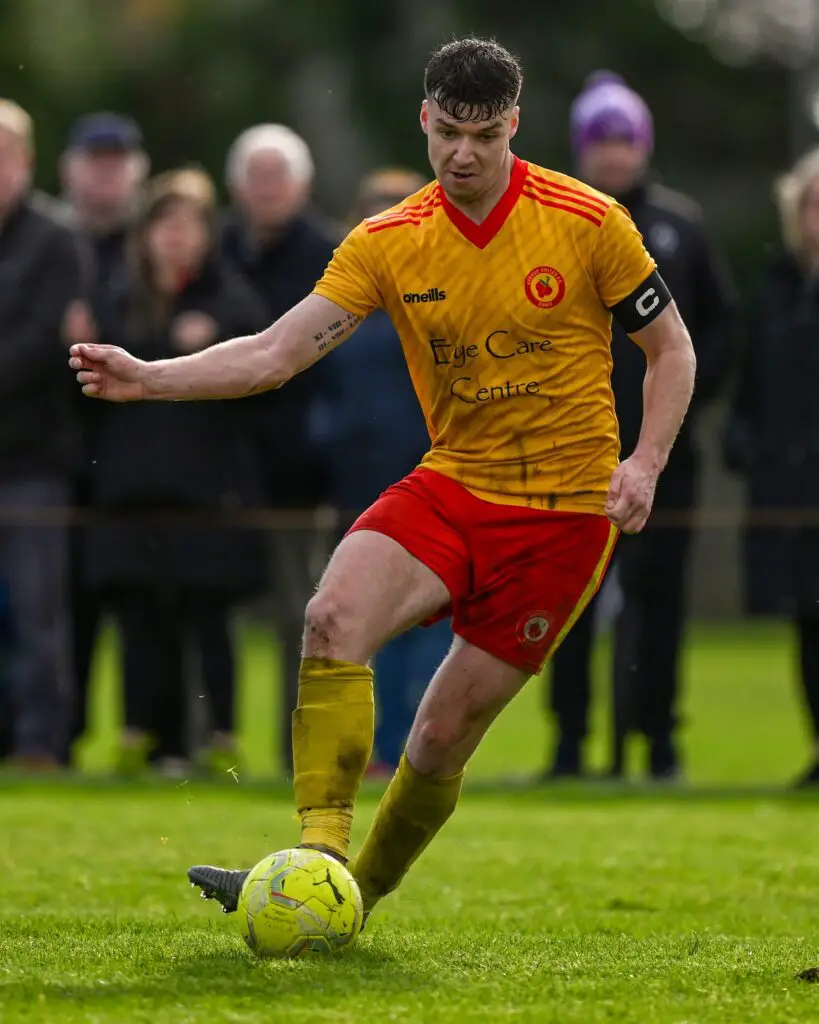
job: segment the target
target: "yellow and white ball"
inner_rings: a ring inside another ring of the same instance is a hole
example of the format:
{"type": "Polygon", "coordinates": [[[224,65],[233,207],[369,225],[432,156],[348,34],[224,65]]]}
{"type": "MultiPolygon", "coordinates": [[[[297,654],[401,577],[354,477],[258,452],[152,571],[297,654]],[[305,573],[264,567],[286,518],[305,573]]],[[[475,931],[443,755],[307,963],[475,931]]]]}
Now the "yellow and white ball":
{"type": "Polygon", "coordinates": [[[267,857],[253,868],[245,881],[239,898],[238,909],[242,934],[250,949],[261,957],[292,958],[316,953],[337,954],[352,948],[360,932],[363,915],[360,891],[351,873],[335,859],[316,850],[296,848],[280,851],[267,857]]]}

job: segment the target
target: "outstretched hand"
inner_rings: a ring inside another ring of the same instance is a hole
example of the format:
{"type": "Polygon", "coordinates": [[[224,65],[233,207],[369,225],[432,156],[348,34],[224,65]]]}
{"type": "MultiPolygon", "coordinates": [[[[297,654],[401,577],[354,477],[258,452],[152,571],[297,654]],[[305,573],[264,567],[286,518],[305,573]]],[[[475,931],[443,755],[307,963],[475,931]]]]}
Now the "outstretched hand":
{"type": "Polygon", "coordinates": [[[71,347],[69,365],[77,374],[77,378],[85,395],[114,402],[126,402],[142,400],[149,396],[145,380],[146,364],[116,346],[89,344],[76,344],[71,347]]]}
{"type": "Polygon", "coordinates": [[[639,533],[645,526],[652,508],[658,475],[656,468],[648,465],[637,456],[633,455],[618,466],[612,477],[606,504],[606,514],[610,521],[624,533],[629,534],[639,533]]]}

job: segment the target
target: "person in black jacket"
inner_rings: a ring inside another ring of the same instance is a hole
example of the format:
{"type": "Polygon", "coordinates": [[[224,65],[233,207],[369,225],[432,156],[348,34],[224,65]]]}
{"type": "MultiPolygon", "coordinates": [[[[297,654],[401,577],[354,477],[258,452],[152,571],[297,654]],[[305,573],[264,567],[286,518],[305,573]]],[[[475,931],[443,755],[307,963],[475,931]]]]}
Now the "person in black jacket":
{"type": "MultiPolygon", "coordinates": [[[[131,118],[110,111],[85,115],[73,125],[59,166],[63,193],[58,215],[83,238],[90,251],[87,299],[73,303],[67,313],[64,329],[66,343],[101,340],[88,303],[96,292],[104,292],[124,273],[126,236],[136,209],[137,201],[149,169],[149,159],[144,150],[141,129],[131,118]]],[[[84,529],[78,526],[72,530],[70,552],[70,578],[75,706],[70,738],[72,746],[86,732],[88,697],[93,656],[104,610],[95,591],[87,585],[84,567],[84,529]]],[[[86,451],[95,432],[98,404],[85,401],[75,394],[76,414],[82,437],[72,497],[75,508],[88,505],[90,460],[86,451]]]]}
{"type": "MultiPolygon", "coordinates": [[[[236,601],[263,589],[263,557],[258,534],[206,523],[207,519],[261,503],[258,458],[239,405],[230,408],[214,403],[156,405],[106,406],[100,414],[93,449],[91,492],[94,505],[117,515],[118,522],[89,531],[88,571],[91,582],[109,597],[122,633],[124,653],[125,722],[120,767],[127,772],[142,767],[163,715],[176,716],[183,699],[185,640],[190,638],[199,654],[204,693],[209,697],[212,729],[211,767],[236,764],[233,716],[235,659],[230,630],[230,611],[236,601]]],[[[143,207],[129,237],[131,265],[122,287],[113,287],[95,311],[101,334],[107,341],[152,360],[193,352],[239,334],[252,333],[264,326],[266,317],[251,287],[221,262],[216,253],[214,189],[209,177],[193,169],[164,173],[148,185],[143,207]]],[[[176,762],[185,753],[181,735],[175,748],[162,751],[176,762]]]]}
{"type": "Polygon", "coordinates": [[[729,468],[746,475],[749,522],[744,531],[744,561],[747,610],[753,615],[787,616],[793,621],[798,645],[800,678],[813,744],[811,763],[796,783],[803,785],[819,785],[819,399],[819,147],[803,157],[777,188],[785,244],[763,268],[749,322],[748,343],[743,356],[738,387],[726,430],[725,452],[729,468]],[[753,523],[754,518],[769,520],[761,525],[753,523]]]}
{"type": "MultiPolygon", "coordinates": [[[[306,297],[323,273],[338,240],[308,207],[314,169],[310,151],[303,139],[284,125],[262,124],[247,129],[236,140],[227,155],[226,176],[233,207],[224,220],[221,239],[221,253],[252,283],[265,305],[269,323],[275,321],[306,297]]],[[[327,369],[319,365],[298,376],[288,388],[244,400],[261,443],[266,503],[276,509],[312,510],[329,500],[329,470],[319,451],[311,444],[308,426],[311,409],[323,392],[327,369]]],[[[308,528],[277,530],[272,533],[276,619],[283,652],[283,696],[279,730],[282,765],[287,776],[292,773],[291,716],[296,705],[304,607],[311,596],[328,552],[330,539],[308,528]]]]}
{"type": "MultiPolygon", "coordinates": [[[[572,140],[581,178],[617,199],[629,210],[677,303],[694,343],[698,366],[694,402],[658,484],[654,507],[655,520],[638,536],[622,536],[618,542],[616,564],[623,605],[615,624],[613,776],[622,774],[626,736],[634,730],[648,739],[650,776],[657,779],[675,778],[681,769],[675,735],[679,689],[678,670],[685,614],[685,582],[692,532],[683,519],[696,505],[700,461],[695,440],[697,412],[715,397],[725,382],[730,365],[735,317],[733,295],[722,266],[704,230],[700,208],[687,197],[650,182],[649,164],[653,148],[653,121],[647,105],[619,76],[604,71],[591,76],[571,112],[572,140]],[[674,525],[663,525],[663,513],[678,517],[674,525]]],[[[553,657],[552,708],[558,722],[558,741],[549,774],[557,777],[582,774],[582,746],[587,730],[590,689],[590,659],[597,601],[593,602],[553,657]]],[[[645,358],[638,348],[615,323],[612,344],[612,380],[620,431],[622,459],[634,451],[640,431],[645,358]]]]}
{"type": "Polygon", "coordinates": [[[5,520],[0,530],[0,576],[8,585],[14,631],[15,654],[12,667],[13,752],[19,764],[32,769],[55,769],[63,755],[71,706],[71,686],[67,581],[68,538],[65,511],[70,501],[70,472],[75,455],[70,374],[65,374],[61,328],[68,306],[82,294],[82,260],[72,233],[36,208],[30,189],[33,160],[33,129],[31,119],[16,103],[0,99],[0,402],[0,506],[5,520]]]}

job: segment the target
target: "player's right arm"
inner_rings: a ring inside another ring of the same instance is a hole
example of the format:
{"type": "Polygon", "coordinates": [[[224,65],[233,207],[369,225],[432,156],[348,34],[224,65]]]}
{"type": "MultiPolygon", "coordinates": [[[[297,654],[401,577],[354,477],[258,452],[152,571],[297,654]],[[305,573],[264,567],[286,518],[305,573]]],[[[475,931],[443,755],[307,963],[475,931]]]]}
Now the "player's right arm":
{"type": "Polygon", "coordinates": [[[176,401],[239,398],[277,388],[311,365],[346,338],[363,319],[320,295],[311,294],[272,325],[258,334],[236,338],[192,355],[147,363],[114,346],[83,344],[72,345],[70,362],[85,395],[117,402],[148,400],[176,401]]]}
{"type": "Polygon", "coordinates": [[[340,344],[381,301],[376,275],[370,270],[372,248],[367,241],[366,229],[357,229],[340,245],[316,290],[268,328],[255,335],[239,337],[191,355],[151,362],[141,361],[118,347],[80,343],[71,347],[70,363],[86,396],[118,402],[149,400],[177,401],[239,398],[278,388],[340,344]]]}

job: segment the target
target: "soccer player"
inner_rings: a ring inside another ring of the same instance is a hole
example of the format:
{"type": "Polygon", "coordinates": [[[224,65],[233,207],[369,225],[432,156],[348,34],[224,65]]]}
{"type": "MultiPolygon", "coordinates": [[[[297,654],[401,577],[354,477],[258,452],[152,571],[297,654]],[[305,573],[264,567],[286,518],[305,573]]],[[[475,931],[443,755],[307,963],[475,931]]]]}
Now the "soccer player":
{"type": "MultiPolygon", "coordinates": [[[[399,334],[430,433],[431,447],[421,466],[377,500],[339,544],[307,609],[298,706],[293,719],[295,793],[303,843],[347,862],[354,803],[373,741],[372,656],[389,638],[417,624],[451,613],[455,640],[421,702],[402,760],[350,869],[359,883],[367,913],[396,886],[456,808],[466,763],[497,715],[553,652],[600,584],[619,530],[639,532],[650,512],[654,490],[692,396],[695,360],[688,333],[629,216],[614,200],[566,176],[528,163],[509,151],[518,127],[522,73],[518,61],[496,42],[470,38],[448,43],[431,56],[420,118],[436,180],[390,211],[363,221],[342,243],[314,292],[266,330],[183,358],[146,363],[113,347],[74,345],[70,361],[86,394],[111,401],[220,399],[245,396],[283,385],[345,339],[377,306],[387,310],[399,334]],[[634,454],[618,466],[618,432],[610,386],[612,314],[643,350],[647,361],[643,426],[634,454]]],[[[188,877],[229,911],[235,909],[245,871],[196,866],[188,877]]]]}

